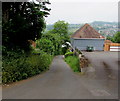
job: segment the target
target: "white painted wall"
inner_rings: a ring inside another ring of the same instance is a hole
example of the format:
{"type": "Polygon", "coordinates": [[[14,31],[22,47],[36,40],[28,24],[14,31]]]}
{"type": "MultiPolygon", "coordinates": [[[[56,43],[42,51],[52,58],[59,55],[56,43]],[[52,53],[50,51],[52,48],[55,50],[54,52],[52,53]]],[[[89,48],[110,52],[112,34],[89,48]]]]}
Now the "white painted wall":
{"type": "Polygon", "coordinates": [[[120,51],[120,46],[110,46],[110,51],[120,51]]]}

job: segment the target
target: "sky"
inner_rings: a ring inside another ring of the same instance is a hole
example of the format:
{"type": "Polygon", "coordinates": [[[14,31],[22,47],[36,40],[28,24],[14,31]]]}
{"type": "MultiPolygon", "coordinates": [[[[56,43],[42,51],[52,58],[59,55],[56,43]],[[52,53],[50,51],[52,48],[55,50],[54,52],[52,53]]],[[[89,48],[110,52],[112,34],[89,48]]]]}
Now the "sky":
{"type": "Polygon", "coordinates": [[[47,24],[53,24],[59,20],[65,20],[63,21],[70,23],[68,24],[72,24],[89,23],[95,21],[100,21],[117,22],[118,20],[118,1],[120,0],[49,0],[51,4],[47,7],[51,8],[50,15],[45,19],[47,24]]]}

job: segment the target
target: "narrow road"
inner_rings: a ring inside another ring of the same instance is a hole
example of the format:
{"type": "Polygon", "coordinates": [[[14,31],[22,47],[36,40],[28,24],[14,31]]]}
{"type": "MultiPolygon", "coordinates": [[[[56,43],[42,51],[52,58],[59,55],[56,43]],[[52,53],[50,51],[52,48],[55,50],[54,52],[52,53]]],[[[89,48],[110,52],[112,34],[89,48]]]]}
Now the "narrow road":
{"type": "Polygon", "coordinates": [[[89,80],[85,77],[74,73],[70,68],[64,61],[62,58],[62,56],[58,56],[56,57],[55,57],[50,67],[50,70],[45,73],[39,75],[29,80],[24,81],[19,83],[20,82],[11,85],[7,87],[3,87],[3,92],[2,90],[3,95],[3,99],[103,99],[113,99],[117,97],[118,96],[114,95],[112,92],[103,91],[105,90],[100,83],[93,79],[90,79],[93,81],[91,82],[89,77],[89,80]],[[95,93],[98,89],[104,92],[101,93],[103,94],[100,94],[101,92],[97,95],[95,93]],[[94,86],[95,83],[95,88],[94,86]]]}

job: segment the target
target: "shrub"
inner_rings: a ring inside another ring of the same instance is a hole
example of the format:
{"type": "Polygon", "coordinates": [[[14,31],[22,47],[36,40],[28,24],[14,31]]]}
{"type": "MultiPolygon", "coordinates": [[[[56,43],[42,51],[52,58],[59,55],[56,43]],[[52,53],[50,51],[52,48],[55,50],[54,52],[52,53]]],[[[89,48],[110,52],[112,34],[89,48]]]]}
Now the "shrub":
{"type": "Polygon", "coordinates": [[[63,47],[62,50],[62,54],[64,55],[67,51],[67,47],[63,47]]]}
{"type": "Polygon", "coordinates": [[[48,53],[49,54],[53,55],[55,50],[55,48],[51,40],[50,40],[44,38],[40,39],[37,43],[37,45],[39,48],[41,50],[48,53]]]}
{"type": "Polygon", "coordinates": [[[79,58],[75,56],[68,56],[65,58],[65,62],[66,60],[67,64],[69,64],[69,65],[72,69],[74,72],[80,72],[80,71],[79,58]]]}
{"type": "Polygon", "coordinates": [[[65,54],[65,58],[68,56],[73,56],[75,54],[72,52],[68,52],[66,53],[65,54]]]}
{"type": "Polygon", "coordinates": [[[3,65],[2,72],[2,82],[4,83],[8,83],[15,82],[20,80],[25,79],[32,76],[39,74],[43,71],[47,70],[51,62],[53,57],[51,55],[44,53],[43,53],[39,55],[34,55],[32,54],[27,56],[23,54],[17,54],[17,52],[14,56],[13,53],[9,53],[9,56],[13,55],[11,56],[13,57],[3,57],[3,62],[2,67],[3,65]]]}

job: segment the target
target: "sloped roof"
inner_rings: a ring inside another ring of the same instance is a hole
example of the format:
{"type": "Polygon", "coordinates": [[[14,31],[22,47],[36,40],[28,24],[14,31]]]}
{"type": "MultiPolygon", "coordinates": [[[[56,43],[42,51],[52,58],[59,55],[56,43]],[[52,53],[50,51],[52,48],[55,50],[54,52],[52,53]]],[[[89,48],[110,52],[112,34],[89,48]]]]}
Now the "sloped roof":
{"type": "Polygon", "coordinates": [[[103,38],[105,37],[103,36],[99,33],[93,28],[88,24],[86,24],[83,26],[74,33],[71,37],[74,38],[100,38],[98,39],[103,38]]]}
{"type": "Polygon", "coordinates": [[[113,43],[113,42],[109,40],[105,40],[104,44],[105,43],[113,43]]]}

